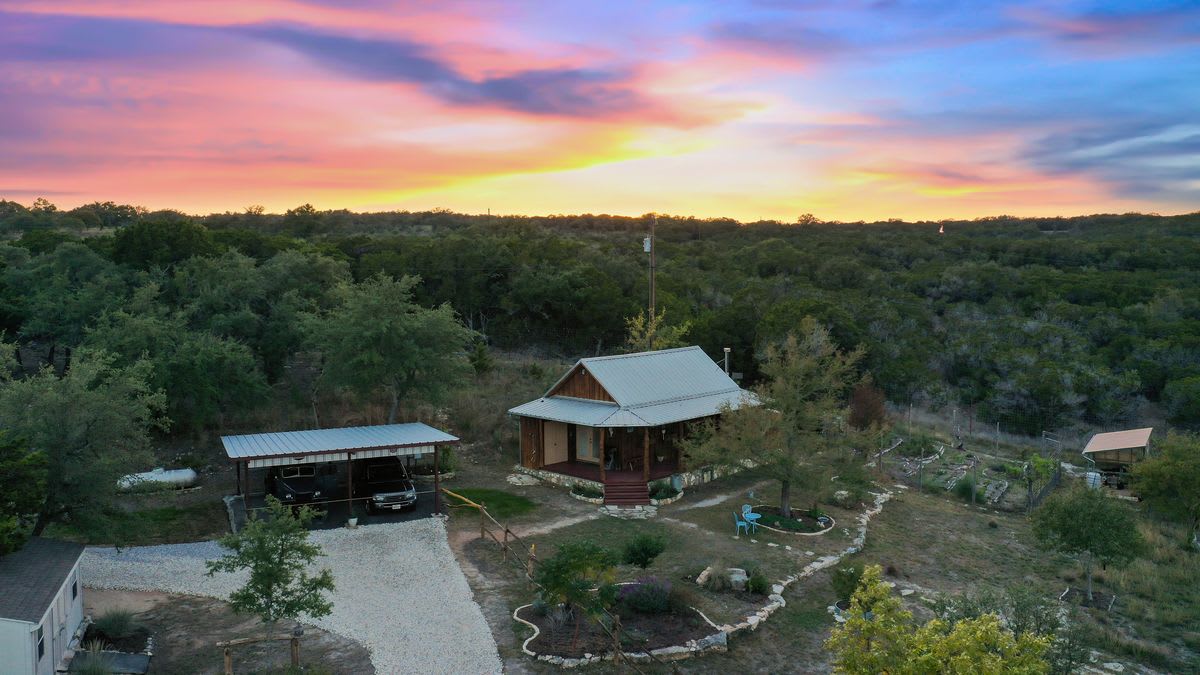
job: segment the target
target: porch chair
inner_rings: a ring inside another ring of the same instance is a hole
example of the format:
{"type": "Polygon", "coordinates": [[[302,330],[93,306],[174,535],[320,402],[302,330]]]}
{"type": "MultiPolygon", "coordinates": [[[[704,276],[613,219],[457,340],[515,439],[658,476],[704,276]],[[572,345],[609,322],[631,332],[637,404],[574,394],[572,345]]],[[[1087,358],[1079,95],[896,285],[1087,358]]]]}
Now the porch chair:
{"type": "Polygon", "coordinates": [[[741,511],[743,515],[752,511],[752,506],[749,504],[743,504],[741,507],[741,511]]]}
{"type": "Polygon", "coordinates": [[[748,537],[750,523],[742,518],[741,514],[735,511],[735,536],[744,530],[748,537]]]}

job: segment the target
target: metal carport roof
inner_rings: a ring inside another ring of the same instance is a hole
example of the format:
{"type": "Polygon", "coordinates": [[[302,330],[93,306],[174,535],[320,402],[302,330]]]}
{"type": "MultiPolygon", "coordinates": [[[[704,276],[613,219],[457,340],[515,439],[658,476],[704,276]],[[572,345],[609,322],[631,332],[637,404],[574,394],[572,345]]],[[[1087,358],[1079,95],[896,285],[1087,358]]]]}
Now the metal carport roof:
{"type": "Polygon", "coordinates": [[[460,441],[457,437],[422,423],[398,424],[223,436],[222,443],[228,456],[234,460],[244,460],[377,449],[455,444],[460,441]]]}

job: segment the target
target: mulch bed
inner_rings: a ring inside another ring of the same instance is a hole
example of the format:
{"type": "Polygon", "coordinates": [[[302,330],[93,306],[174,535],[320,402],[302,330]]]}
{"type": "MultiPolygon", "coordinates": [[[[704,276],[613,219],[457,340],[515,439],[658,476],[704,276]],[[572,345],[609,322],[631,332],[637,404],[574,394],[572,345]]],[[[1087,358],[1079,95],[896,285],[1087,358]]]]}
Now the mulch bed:
{"type": "Polygon", "coordinates": [[[793,520],[780,522],[773,518],[781,518],[778,507],[768,506],[756,506],[755,512],[763,514],[763,518],[759,520],[760,524],[776,529],[792,532],[815,533],[826,529],[819,524],[816,519],[810,516],[807,510],[793,509],[793,520]],[[799,528],[794,524],[795,520],[799,520],[799,528]]]}
{"type": "Polygon", "coordinates": [[[145,627],[138,627],[129,635],[121,637],[112,637],[99,630],[93,625],[89,625],[85,634],[82,644],[86,645],[89,641],[98,640],[107,645],[106,649],[110,651],[116,651],[128,653],[140,653],[145,650],[150,633],[145,627]]]}
{"type": "MultiPolygon", "coordinates": [[[[683,644],[690,640],[698,640],[711,634],[715,631],[693,610],[681,614],[673,613],[651,615],[627,612],[620,616],[622,628],[623,651],[642,651],[683,644]]],[[[581,615],[577,639],[575,620],[570,619],[560,625],[555,625],[548,616],[527,607],[519,612],[519,617],[534,624],[540,629],[539,636],[528,645],[534,652],[576,659],[586,654],[604,654],[612,651],[612,641],[593,619],[581,615]]]]}

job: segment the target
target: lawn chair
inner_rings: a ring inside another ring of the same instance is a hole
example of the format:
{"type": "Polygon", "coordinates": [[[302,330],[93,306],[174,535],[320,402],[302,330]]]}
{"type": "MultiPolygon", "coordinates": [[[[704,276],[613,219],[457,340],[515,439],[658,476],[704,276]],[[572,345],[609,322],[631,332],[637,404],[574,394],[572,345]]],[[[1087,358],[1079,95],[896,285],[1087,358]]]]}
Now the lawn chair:
{"type": "Polygon", "coordinates": [[[752,506],[749,504],[743,504],[741,507],[741,511],[743,515],[752,511],[752,506]]]}
{"type": "Polygon", "coordinates": [[[740,514],[735,511],[735,536],[744,530],[748,536],[749,532],[750,523],[742,518],[740,514]]]}

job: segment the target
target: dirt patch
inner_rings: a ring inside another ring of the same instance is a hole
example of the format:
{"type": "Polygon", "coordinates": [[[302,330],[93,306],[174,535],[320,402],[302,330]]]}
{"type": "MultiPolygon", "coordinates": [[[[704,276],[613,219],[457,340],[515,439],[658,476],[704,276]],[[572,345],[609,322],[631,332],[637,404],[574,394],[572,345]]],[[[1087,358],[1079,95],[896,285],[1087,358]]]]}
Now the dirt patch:
{"type": "MultiPolygon", "coordinates": [[[[235,614],[227,603],[214,599],[172,594],[85,589],[85,599],[90,611],[105,611],[99,608],[123,608],[138,611],[134,618],[154,636],[155,646],[150,673],[193,674],[217,674],[223,672],[223,654],[216,642],[265,634],[265,629],[257,618],[235,614]]],[[[375,673],[368,652],[362,645],[347,638],[310,626],[303,626],[304,632],[300,642],[300,661],[305,668],[321,668],[338,673],[375,673]]],[[[233,656],[235,672],[260,672],[284,668],[291,662],[288,642],[272,641],[236,647],[233,656]]],[[[281,620],[271,634],[289,633],[299,624],[281,620]]]]}

